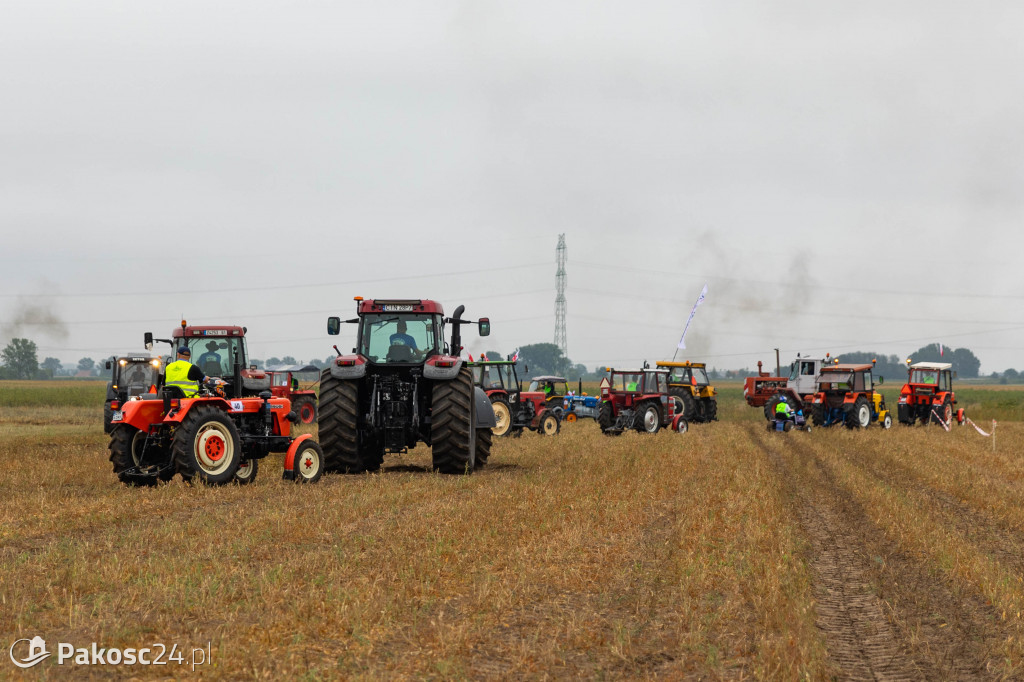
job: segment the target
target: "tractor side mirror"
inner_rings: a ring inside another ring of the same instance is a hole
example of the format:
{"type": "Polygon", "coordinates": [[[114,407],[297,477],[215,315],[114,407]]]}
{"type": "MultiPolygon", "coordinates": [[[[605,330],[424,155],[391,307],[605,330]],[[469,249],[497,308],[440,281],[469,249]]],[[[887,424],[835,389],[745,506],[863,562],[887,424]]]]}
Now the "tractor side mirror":
{"type": "Polygon", "coordinates": [[[884,377],[882,376],[878,376],[876,382],[879,385],[883,385],[884,383],[884,377]]]}
{"type": "Polygon", "coordinates": [[[490,334],[490,323],[489,318],[481,318],[478,323],[479,333],[480,337],[489,336],[490,334]]]}
{"type": "Polygon", "coordinates": [[[153,334],[150,332],[146,332],[144,335],[144,345],[147,350],[152,350],[153,346],[153,334]]]}
{"type": "Polygon", "coordinates": [[[111,360],[108,359],[105,363],[105,369],[109,370],[112,368],[112,364],[111,360]]]}
{"type": "Polygon", "coordinates": [[[333,316],[328,318],[328,322],[327,329],[329,335],[337,335],[340,333],[340,329],[341,321],[339,317],[333,316]]]}

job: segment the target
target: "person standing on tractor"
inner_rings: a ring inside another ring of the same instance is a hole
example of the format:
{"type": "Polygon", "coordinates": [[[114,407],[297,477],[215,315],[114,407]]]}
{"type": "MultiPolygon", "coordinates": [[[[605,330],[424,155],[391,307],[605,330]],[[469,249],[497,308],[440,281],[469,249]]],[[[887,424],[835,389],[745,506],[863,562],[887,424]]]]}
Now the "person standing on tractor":
{"type": "Polygon", "coordinates": [[[191,398],[195,397],[202,382],[206,380],[206,375],[196,366],[190,362],[191,351],[186,345],[178,346],[176,360],[166,365],[164,386],[177,386],[183,393],[185,398],[191,398]]]}

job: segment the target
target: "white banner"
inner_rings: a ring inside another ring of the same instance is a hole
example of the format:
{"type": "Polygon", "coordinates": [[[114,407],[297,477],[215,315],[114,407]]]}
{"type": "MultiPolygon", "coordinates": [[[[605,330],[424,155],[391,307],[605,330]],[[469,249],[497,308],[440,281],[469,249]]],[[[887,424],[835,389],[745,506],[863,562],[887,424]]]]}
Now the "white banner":
{"type": "MultiPolygon", "coordinates": [[[[979,434],[983,436],[988,437],[992,435],[986,432],[979,427],[969,418],[965,418],[967,423],[974,427],[979,434]]],[[[993,419],[993,427],[995,426],[995,422],[993,419]]]]}
{"type": "Polygon", "coordinates": [[[701,292],[691,311],[687,321],[682,335],[677,346],[678,349],[685,349],[685,338],[687,331],[699,305],[703,302],[708,292],[708,287],[706,282],[701,292]]]}

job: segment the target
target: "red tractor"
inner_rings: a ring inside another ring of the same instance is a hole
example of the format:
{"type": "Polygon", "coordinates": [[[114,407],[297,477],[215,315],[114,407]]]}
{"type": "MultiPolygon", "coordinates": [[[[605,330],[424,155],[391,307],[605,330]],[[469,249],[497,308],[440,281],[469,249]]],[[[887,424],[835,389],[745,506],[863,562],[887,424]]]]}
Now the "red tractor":
{"type": "Polygon", "coordinates": [[[829,354],[822,360],[798,354],[796,360],[791,364],[789,377],[770,376],[768,372],[762,371],[762,362],[758,362],[758,375],[746,378],[743,391],[746,402],[752,407],[762,407],[766,418],[770,422],[774,422],[776,406],[782,396],[786,397],[788,404],[795,410],[809,411],[813,395],[817,392],[816,380],[823,367],[834,361],[829,354]]]}
{"type": "Polygon", "coordinates": [[[282,370],[266,370],[271,379],[270,390],[275,397],[283,397],[289,399],[302,424],[314,424],[317,420],[317,396],[315,390],[309,389],[301,389],[296,374],[308,372],[321,372],[318,367],[310,365],[282,370]]]}
{"type": "Polygon", "coordinates": [[[948,363],[922,362],[911,364],[908,359],[908,382],[902,387],[897,410],[899,423],[910,426],[919,421],[923,424],[944,422],[948,426],[955,417],[958,424],[963,425],[966,420],[964,408],[955,408],[957,402],[952,383],[953,378],[952,365],[948,363]]]}
{"type": "Polygon", "coordinates": [[[875,388],[883,383],[883,377],[873,377],[874,364],[842,364],[836,363],[822,367],[816,381],[816,391],[811,399],[811,415],[815,425],[826,426],[842,424],[849,428],[866,428],[876,422],[886,429],[891,428],[892,420],[883,395],[875,388]]]}
{"type": "Polygon", "coordinates": [[[323,453],[310,434],[291,439],[291,423],[298,420],[287,399],[274,398],[268,390],[257,397],[226,396],[222,387],[227,382],[215,379],[216,388],[203,387],[194,398],[186,398],[178,386],[162,386],[160,393],[134,396],[113,413],[109,450],[114,472],[126,485],[151,486],[180,474],[187,483],[197,479],[206,484],[250,483],[257,477],[259,460],[271,453],[286,453],[284,478],[304,482],[316,482],[324,471],[323,453]]]}
{"type": "Polygon", "coordinates": [[[605,434],[617,435],[629,429],[647,433],[655,433],[665,426],[682,434],[688,430],[688,424],[682,415],[675,414],[674,403],[669,397],[668,380],[669,371],[664,370],[651,370],[646,362],[641,370],[616,370],[608,367],[609,376],[601,382],[601,405],[597,422],[605,434]]]}
{"type": "MultiPolygon", "coordinates": [[[[344,322],[358,324],[356,346],[349,355],[339,354],[321,375],[319,433],[329,469],[350,473],[379,470],[386,452],[402,453],[422,442],[432,447],[432,468],[443,473],[467,474],[484,465],[489,455],[495,417],[486,393],[474,386],[470,369],[461,358],[461,326],[472,321],[460,319],[465,306],[459,306],[452,317],[445,317],[441,304],[430,300],[365,300],[357,296],[357,317],[344,322]],[[452,325],[451,342],[444,342],[444,324],[452,325]]],[[[328,334],[339,335],[342,321],[338,316],[328,318],[328,334]]],[[[490,334],[490,320],[483,318],[475,322],[482,337],[490,334]]]]}
{"type": "MultiPolygon", "coordinates": [[[[532,382],[530,391],[523,391],[516,372],[516,363],[512,361],[482,361],[467,363],[473,374],[474,384],[486,393],[495,415],[495,425],[491,432],[496,436],[514,435],[519,437],[526,428],[547,435],[556,435],[560,429],[560,419],[558,413],[551,405],[550,397],[542,390],[536,390],[532,382]]],[[[560,411],[563,399],[559,395],[557,404],[560,411]]]]}

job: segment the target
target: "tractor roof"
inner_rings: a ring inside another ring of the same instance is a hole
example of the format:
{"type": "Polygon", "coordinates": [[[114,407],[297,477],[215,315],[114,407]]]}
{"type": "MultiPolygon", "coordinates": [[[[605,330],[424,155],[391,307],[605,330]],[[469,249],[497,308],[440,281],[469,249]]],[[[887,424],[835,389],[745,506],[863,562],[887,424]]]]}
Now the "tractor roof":
{"type": "Polygon", "coordinates": [[[820,369],[822,373],[831,372],[849,372],[873,369],[874,365],[870,364],[858,364],[840,363],[824,366],[820,369]]]}
{"type": "Polygon", "coordinates": [[[706,363],[702,363],[687,361],[682,362],[666,361],[656,361],[656,367],[687,367],[702,368],[706,367],[706,363]]]}
{"type": "Polygon", "coordinates": [[[359,315],[390,312],[402,312],[418,314],[444,314],[442,305],[435,301],[424,299],[367,299],[358,301],[357,311],[359,315]]]}
{"type": "Polygon", "coordinates": [[[545,375],[531,378],[531,381],[539,381],[561,382],[568,383],[566,378],[555,376],[545,375]]]}
{"type": "Polygon", "coordinates": [[[246,331],[244,327],[238,326],[214,325],[192,325],[184,327],[184,330],[180,327],[175,328],[172,334],[172,338],[193,337],[199,336],[222,337],[243,337],[246,331]]]}
{"type": "Polygon", "coordinates": [[[951,363],[921,362],[910,365],[910,369],[939,370],[947,370],[951,369],[952,365],[951,363]]]}

